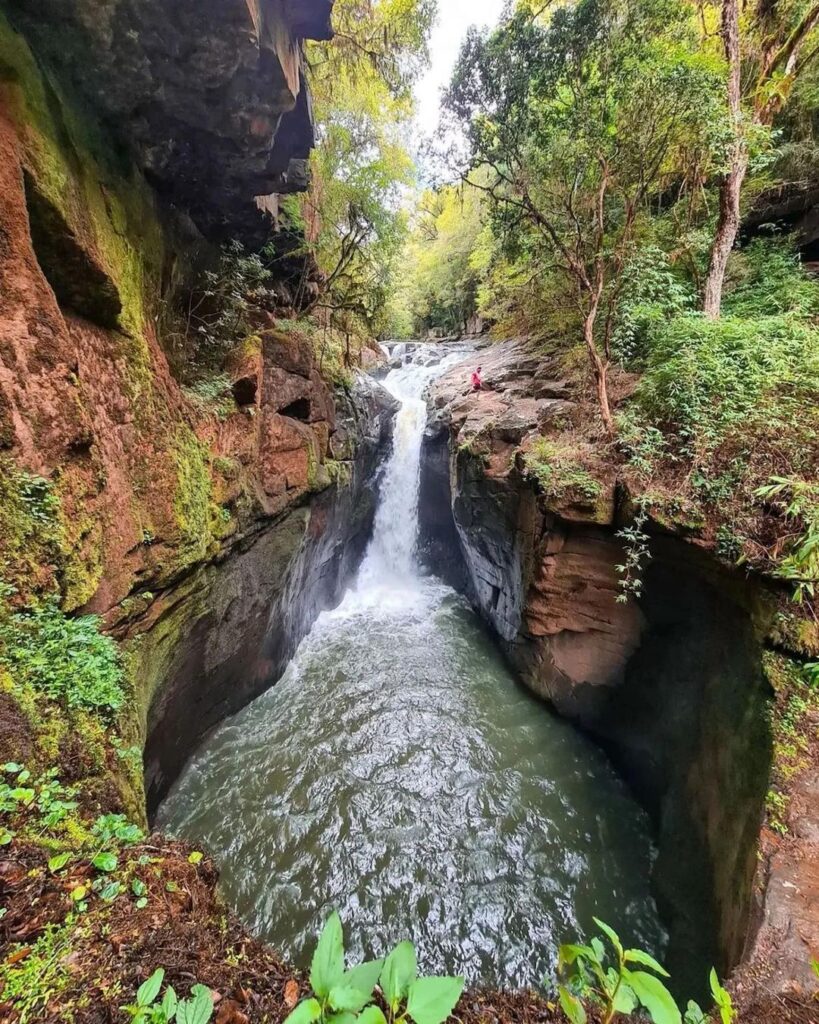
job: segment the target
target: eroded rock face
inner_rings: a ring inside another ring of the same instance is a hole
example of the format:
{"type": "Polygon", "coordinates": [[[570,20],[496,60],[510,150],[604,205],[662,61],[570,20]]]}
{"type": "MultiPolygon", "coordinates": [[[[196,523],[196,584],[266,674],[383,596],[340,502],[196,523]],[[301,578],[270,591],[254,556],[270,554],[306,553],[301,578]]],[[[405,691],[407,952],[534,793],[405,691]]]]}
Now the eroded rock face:
{"type": "Polygon", "coordinates": [[[765,598],[696,548],[673,536],[655,536],[641,601],[621,604],[618,565],[624,561],[623,545],[616,535],[621,514],[616,482],[603,475],[594,500],[573,493],[547,498],[524,472],[517,451],[543,429],[554,403],[565,409],[571,399],[566,382],[549,378],[553,367],[524,343],[510,341],[451,371],[432,386],[422,476],[422,505],[432,501],[435,522],[422,518],[422,529],[437,563],[452,566],[449,577],[457,583],[453,538],[462,557],[466,594],[498,635],[509,658],[527,685],[601,741],[652,813],[658,829],[659,855],[655,871],[655,892],[671,933],[668,963],[680,992],[701,992],[712,962],[725,972],[739,961],[751,926],[757,845],[772,752],[765,704],[769,691],[761,663],[765,598]],[[471,395],[468,376],[472,362],[481,363],[489,392],[471,395]],[[451,511],[448,518],[440,489],[449,487],[451,511]]]}
{"type": "Polygon", "coordinates": [[[135,148],[142,168],[163,194],[190,211],[199,227],[213,237],[236,237],[261,222],[254,197],[305,189],[307,160],[314,141],[310,100],[304,74],[301,40],[330,38],[332,0],[178,0],[48,0],[33,7],[27,0],[7,0],[14,21],[34,43],[36,51],[106,119],[115,138],[135,148]]]}
{"type": "Polygon", "coordinates": [[[157,600],[141,618],[127,627],[140,659],[140,690],[146,743],[146,786],[149,811],[157,806],[203,735],[223,718],[235,712],[278,680],[299,643],[321,611],[338,603],[363,554],[371,530],[377,499],[377,473],[388,448],[397,402],[379,385],[360,373],[349,397],[339,397],[337,433],[344,432],[347,458],[338,464],[336,480],[306,506],[287,509],[276,521],[243,541],[229,558],[204,566],[185,582],[157,600]]]}

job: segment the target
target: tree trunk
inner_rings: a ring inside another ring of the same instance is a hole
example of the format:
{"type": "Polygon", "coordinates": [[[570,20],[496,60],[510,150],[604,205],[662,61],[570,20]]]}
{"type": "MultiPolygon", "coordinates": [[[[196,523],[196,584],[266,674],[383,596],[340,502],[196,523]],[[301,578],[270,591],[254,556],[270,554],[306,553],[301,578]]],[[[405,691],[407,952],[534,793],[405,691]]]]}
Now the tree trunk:
{"type": "Polygon", "coordinates": [[[609,364],[601,358],[594,339],[594,327],[598,309],[598,305],[596,301],[584,319],[584,338],[594,373],[597,393],[602,419],[607,433],[612,437],[615,433],[615,429],[608,396],[607,376],[609,364]]]}
{"type": "Polygon", "coordinates": [[[748,154],[742,134],[741,115],[740,45],[738,0],[723,0],[722,17],[722,37],[729,68],[728,91],[728,107],[734,126],[735,137],[729,156],[729,169],[721,185],[719,214],[703,296],[703,310],[708,318],[715,319],[719,317],[721,310],[722,293],[728,261],[737,236],[740,224],[740,203],[741,191],[748,166],[748,154]]]}

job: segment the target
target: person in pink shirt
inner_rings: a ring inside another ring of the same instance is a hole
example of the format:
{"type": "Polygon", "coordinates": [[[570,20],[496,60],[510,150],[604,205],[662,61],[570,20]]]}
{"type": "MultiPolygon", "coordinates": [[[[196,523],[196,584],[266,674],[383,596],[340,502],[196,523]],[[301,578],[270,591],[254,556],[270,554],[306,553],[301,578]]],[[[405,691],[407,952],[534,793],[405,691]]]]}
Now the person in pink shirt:
{"type": "Polygon", "coordinates": [[[472,372],[471,377],[472,391],[474,392],[481,391],[483,388],[481,376],[481,367],[479,366],[472,372]]]}

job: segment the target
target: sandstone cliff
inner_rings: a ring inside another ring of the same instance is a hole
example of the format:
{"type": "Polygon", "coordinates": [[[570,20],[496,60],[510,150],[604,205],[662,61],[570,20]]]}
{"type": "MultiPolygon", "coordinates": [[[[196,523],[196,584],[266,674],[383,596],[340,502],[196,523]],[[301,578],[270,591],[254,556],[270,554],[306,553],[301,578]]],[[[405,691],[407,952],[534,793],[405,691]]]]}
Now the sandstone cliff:
{"type": "Polygon", "coordinates": [[[579,385],[559,376],[559,365],[527,342],[511,340],[479,353],[488,390],[471,394],[468,363],[454,368],[431,388],[422,480],[422,531],[431,565],[443,566],[489,624],[525,683],[602,742],[655,819],[659,839],[654,890],[670,930],[668,965],[682,990],[697,991],[711,963],[727,973],[752,949],[738,985],[751,1002],[763,992],[811,989],[810,957],[816,943],[818,854],[815,817],[804,796],[816,787],[810,772],[798,783],[792,815],[794,834],[784,845],[762,826],[772,758],[769,706],[773,666],[764,649],[782,645],[776,609],[782,597],[774,583],[748,577],[717,558],[701,524],[648,509],[641,527],[652,558],[643,562],[642,596],[623,600],[623,565],[637,507],[634,482],[619,471],[617,458],[603,446],[586,446],[569,428],[584,400],[579,385]],[[760,871],[758,849],[767,853],[760,871]]]}

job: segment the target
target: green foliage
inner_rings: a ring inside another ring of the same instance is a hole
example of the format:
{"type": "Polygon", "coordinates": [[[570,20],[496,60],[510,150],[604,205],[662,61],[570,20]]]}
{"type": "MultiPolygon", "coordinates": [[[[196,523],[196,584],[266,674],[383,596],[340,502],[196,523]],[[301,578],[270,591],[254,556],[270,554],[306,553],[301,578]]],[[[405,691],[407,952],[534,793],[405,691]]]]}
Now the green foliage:
{"type": "Polygon", "coordinates": [[[541,437],[536,439],[524,456],[524,463],[527,474],[537,481],[539,488],[546,497],[556,501],[574,497],[593,502],[600,496],[602,488],[600,484],[577,459],[572,452],[562,449],[554,442],[541,437]]]}
{"type": "Polygon", "coordinates": [[[748,321],[728,316],[712,322],[699,315],[680,316],[654,332],[643,379],[637,393],[637,403],[653,423],[676,436],[681,453],[694,459],[710,452],[735,432],[748,435],[755,429],[769,431],[797,427],[804,422],[804,408],[814,406],[819,395],[819,332],[790,313],[748,321]]]}
{"type": "Polygon", "coordinates": [[[570,944],[561,946],[559,954],[559,971],[569,977],[558,988],[561,1006],[572,1024],[586,1024],[587,1016],[582,1000],[590,1001],[600,1006],[602,1024],[610,1024],[616,1014],[630,1015],[638,1006],[643,1008],[653,1024],[681,1024],[681,1016],[672,996],[660,978],[668,978],[668,972],[648,954],[639,949],[624,949],[617,934],[605,923],[595,918],[595,922],[611,948],[609,951],[599,937],[594,937],[589,945],[570,944]]]}
{"type": "Polygon", "coordinates": [[[174,1020],[179,1024],[207,1024],[213,1014],[213,999],[210,989],[203,985],[197,984],[192,987],[190,999],[179,1000],[172,986],[167,986],[161,999],[159,999],[165,973],[163,968],[158,968],[137,990],[135,1003],[121,1007],[133,1024],[169,1024],[174,1020]]]}
{"type": "Polygon", "coordinates": [[[653,331],[667,322],[693,309],[695,302],[695,295],[690,283],[678,269],[673,268],[665,252],[656,245],[648,245],[638,249],[629,257],[617,282],[620,294],[612,332],[612,350],[615,358],[629,369],[638,369],[645,365],[651,343],[653,331]]]}
{"type": "Polygon", "coordinates": [[[57,702],[71,709],[91,709],[109,716],[124,704],[123,670],[119,649],[114,641],[100,632],[98,616],[71,618],[62,613],[54,603],[48,602],[37,608],[23,612],[15,612],[0,618],[0,669],[6,669],[20,686],[27,685],[44,698],[57,702]]]}
{"type": "Polygon", "coordinates": [[[410,1020],[418,1024],[442,1024],[451,1014],[463,990],[464,978],[444,977],[418,978],[414,946],[409,942],[400,942],[385,959],[362,963],[349,969],[345,965],[342,925],[338,914],[334,912],[325,925],[312,958],[310,979],[313,995],[299,1003],[286,1020],[286,1024],[313,1024],[316,1020],[326,1024],[385,1024],[410,1020]],[[380,986],[388,1011],[387,1015],[373,1002],[376,983],[380,986]]]}
{"type": "Polygon", "coordinates": [[[794,585],[794,600],[800,604],[807,600],[811,601],[815,598],[817,585],[819,581],[819,485],[808,481],[775,477],[770,483],[758,489],[755,494],[767,502],[776,504],[782,517],[799,528],[797,538],[791,541],[787,554],[780,559],[776,573],[794,585]]]}
{"type": "Polygon", "coordinates": [[[769,827],[784,836],[788,830],[786,823],[790,804],[789,783],[810,764],[810,752],[815,733],[815,722],[819,712],[819,675],[814,664],[801,664],[775,652],[766,652],[764,659],[765,670],[776,697],[771,710],[771,726],[773,737],[773,757],[770,789],[765,800],[769,827]]]}
{"type": "Polygon", "coordinates": [[[41,1019],[49,1000],[67,988],[72,978],[67,959],[72,947],[74,931],[74,918],[70,915],[62,925],[48,924],[31,947],[27,955],[11,965],[3,965],[3,1000],[14,1008],[16,1021],[25,1024],[41,1019]]]}
{"type": "MultiPolygon", "coordinates": [[[[709,983],[715,1007],[719,1014],[720,1024],[734,1024],[738,1019],[738,1015],[733,1005],[732,998],[726,989],[720,984],[716,971],[712,968],[709,978],[709,983]]],[[[695,1001],[689,1000],[684,1019],[684,1024],[708,1024],[709,1018],[695,1001]]]]}
{"type": "Polygon", "coordinates": [[[625,562],[615,567],[620,577],[619,585],[621,591],[617,598],[617,603],[627,603],[630,597],[637,599],[642,596],[643,582],[643,574],[646,562],[651,558],[649,546],[650,538],[645,529],[648,519],[648,502],[642,499],[638,504],[633,524],[618,531],[616,535],[623,542],[625,554],[625,562]]]}

